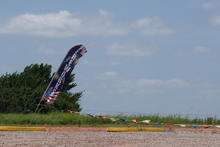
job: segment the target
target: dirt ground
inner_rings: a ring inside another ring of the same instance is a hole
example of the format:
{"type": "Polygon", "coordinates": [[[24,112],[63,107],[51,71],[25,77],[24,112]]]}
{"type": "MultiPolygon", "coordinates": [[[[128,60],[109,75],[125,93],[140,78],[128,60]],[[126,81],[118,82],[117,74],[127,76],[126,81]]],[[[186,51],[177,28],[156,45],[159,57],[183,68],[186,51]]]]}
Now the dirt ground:
{"type": "Polygon", "coordinates": [[[202,129],[180,128],[172,129],[167,132],[106,132],[106,128],[99,128],[89,127],[85,128],[73,127],[48,127],[47,131],[0,131],[0,147],[41,147],[39,146],[48,147],[220,147],[220,129],[212,128],[202,129]]]}

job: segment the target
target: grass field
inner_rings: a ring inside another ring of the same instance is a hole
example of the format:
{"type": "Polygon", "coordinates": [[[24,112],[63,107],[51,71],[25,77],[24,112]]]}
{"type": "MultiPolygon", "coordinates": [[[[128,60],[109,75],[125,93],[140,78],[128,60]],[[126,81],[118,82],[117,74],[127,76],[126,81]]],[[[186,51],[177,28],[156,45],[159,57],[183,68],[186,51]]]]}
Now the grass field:
{"type": "Polygon", "coordinates": [[[211,118],[213,117],[203,119],[199,118],[192,119],[181,117],[177,115],[167,116],[151,115],[153,116],[106,116],[106,118],[93,117],[86,115],[73,114],[57,112],[53,112],[55,113],[43,114],[0,114],[0,125],[52,125],[56,126],[57,125],[63,125],[84,126],[101,126],[99,127],[108,126],[147,126],[145,125],[151,126],[155,126],[159,121],[162,125],[167,123],[182,124],[196,124],[200,125],[204,124],[211,125],[218,125],[220,124],[220,120],[216,118],[211,118]],[[135,123],[131,123],[131,120],[136,120],[139,122],[143,120],[151,120],[151,124],[135,123]],[[117,121],[113,121],[109,118],[113,118],[117,121]]]}

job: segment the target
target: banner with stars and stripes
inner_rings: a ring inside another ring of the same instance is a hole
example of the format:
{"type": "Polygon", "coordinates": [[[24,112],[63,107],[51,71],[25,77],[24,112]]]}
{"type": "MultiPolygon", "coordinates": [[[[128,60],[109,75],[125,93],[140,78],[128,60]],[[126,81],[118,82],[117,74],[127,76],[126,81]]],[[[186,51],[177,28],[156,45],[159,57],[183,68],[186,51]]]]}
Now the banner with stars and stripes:
{"type": "Polygon", "coordinates": [[[71,73],[75,66],[78,62],[78,59],[84,55],[87,51],[85,47],[82,45],[77,45],[73,47],[68,51],[68,52],[64,59],[60,65],[57,71],[54,75],[48,86],[43,95],[41,99],[41,101],[42,101],[47,104],[53,104],[62,89],[64,83],[67,78],[71,73]]]}

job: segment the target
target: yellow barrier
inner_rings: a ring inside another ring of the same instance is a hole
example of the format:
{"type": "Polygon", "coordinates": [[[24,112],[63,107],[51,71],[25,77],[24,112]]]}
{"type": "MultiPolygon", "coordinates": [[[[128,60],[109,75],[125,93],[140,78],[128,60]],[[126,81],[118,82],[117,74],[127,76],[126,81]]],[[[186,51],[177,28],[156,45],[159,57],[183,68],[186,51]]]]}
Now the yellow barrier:
{"type": "Polygon", "coordinates": [[[0,131],[46,131],[46,127],[28,127],[14,126],[0,126],[0,131]]]}
{"type": "Polygon", "coordinates": [[[107,128],[107,131],[110,132],[133,132],[140,131],[140,129],[138,128],[125,128],[121,127],[123,128],[107,128]]]}
{"type": "Polygon", "coordinates": [[[167,130],[164,128],[158,128],[154,127],[150,128],[142,128],[134,127],[130,127],[124,128],[126,127],[123,127],[119,128],[107,128],[107,132],[135,132],[140,131],[155,132],[163,132],[167,130]]]}

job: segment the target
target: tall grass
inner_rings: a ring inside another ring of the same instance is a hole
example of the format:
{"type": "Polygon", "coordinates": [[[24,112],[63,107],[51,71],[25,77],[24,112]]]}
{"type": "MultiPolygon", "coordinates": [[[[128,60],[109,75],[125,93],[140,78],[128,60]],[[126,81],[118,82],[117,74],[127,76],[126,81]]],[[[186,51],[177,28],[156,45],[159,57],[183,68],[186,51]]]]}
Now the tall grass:
{"type": "Polygon", "coordinates": [[[114,116],[107,116],[107,118],[103,119],[104,118],[93,117],[85,115],[73,114],[57,112],[52,112],[54,113],[44,114],[0,114],[0,125],[65,125],[86,126],[134,126],[147,125],[145,124],[136,123],[131,123],[131,120],[135,119],[139,122],[143,120],[151,120],[151,124],[149,125],[155,125],[156,121],[164,124],[168,123],[181,124],[204,124],[213,125],[220,124],[220,120],[216,118],[211,117],[203,119],[199,118],[190,119],[186,117],[182,117],[178,115],[162,116],[157,115],[141,116],[120,116],[122,115],[114,116]],[[108,118],[113,118],[118,121],[113,121],[108,118]],[[120,119],[123,117],[124,121],[120,119]]]}
{"type": "Polygon", "coordinates": [[[102,119],[94,117],[85,116],[76,114],[60,113],[50,113],[48,114],[0,114],[0,125],[84,125],[107,124],[111,123],[111,120],[109,119],[102,119]]]}
{"type": "Polygon", "coordinates": [[[182,124],[196,124],[201,125],[205,124],[210,125],[215,125],[220,124],[220,120],[214,117],[202,118],[197,118],[191,119],[187,117],[182,117],[179,115],[173,115],[165,116],[155,115],[143,116],[137,115],[139,116],[115,116],[115,118],[123,118],[129,121],[126,122],[128,122],[134,119],[140,121],[138,122],[145,120],[151,120],[151,124],[154,124],[158,122],[165,124],[167,123],[182,124]]]}

